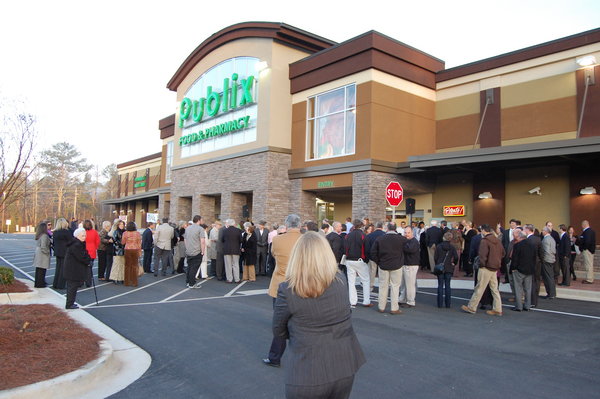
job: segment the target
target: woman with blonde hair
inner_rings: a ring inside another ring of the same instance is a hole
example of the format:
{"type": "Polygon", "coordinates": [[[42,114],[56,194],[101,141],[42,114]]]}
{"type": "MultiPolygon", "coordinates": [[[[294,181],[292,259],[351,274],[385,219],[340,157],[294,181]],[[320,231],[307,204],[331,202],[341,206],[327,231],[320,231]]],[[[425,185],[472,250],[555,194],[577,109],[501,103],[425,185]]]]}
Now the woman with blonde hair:
{"type": "Polygon", "coordinates": [[[72,240],[73,236],[69,229],[69,224],[65,218],[59,218],[56,222],[56,226],[53,231],[52,240],[53,240],[54,254],[56,258],[56,267],[52,286],[56,289],[66,289],[66,281],[64,277],[64,261],[67,250],[67,244],[72,240]]]}
{"type": "Polygon", "coordinates": [[[47,223],[43,222],[37,226],[35,231],[36,249],[34,255],[33,264],[35,267],[35,281],[34,288],[44,288],[48,285],[45,280],[46,272],[50,265],[50,254],[51,240],[48,234],[48,230],[47,223]]]}
{"type": "Polygon", "coordinates": [[[122,237],[125,231],[125,221],[118,219],[116,219],[111,230],[112,234],[114,251],[113,262],[111,272],[109,278],[117,285],[120,281],[122,284],[126,276],[124,275],[125,269],[125,262],[124,258],[125,252],[124,246],[122,242],[122,237]]]}
{"type": "Polygon", "coordinates": [[[348,398],[351,392],[355,373],[365,362],[365,358],[352,326],[347,280],[342,273],[338,272],[338,265],[327,241],[321,234],[309,231],[301,236],[293,247],[287,268],[285,281],[279,285],[273,319],[273,333],[277,337],[289,340],[289,354],[283,359],[286,364],[286,398],[348,398]]]}

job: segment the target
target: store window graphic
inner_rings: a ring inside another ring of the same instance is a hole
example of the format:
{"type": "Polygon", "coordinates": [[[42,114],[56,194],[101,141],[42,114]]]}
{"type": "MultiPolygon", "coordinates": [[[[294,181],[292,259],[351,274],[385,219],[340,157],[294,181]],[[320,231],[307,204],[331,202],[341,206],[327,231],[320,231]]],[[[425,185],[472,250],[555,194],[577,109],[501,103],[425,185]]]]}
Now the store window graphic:
{"type": "Polygon", "coordinates": [[[320,159],[355,154],[355,140],[356,86],[353,84],[308,98],[308,126],[307,139],[308,159],[320,159]]]}

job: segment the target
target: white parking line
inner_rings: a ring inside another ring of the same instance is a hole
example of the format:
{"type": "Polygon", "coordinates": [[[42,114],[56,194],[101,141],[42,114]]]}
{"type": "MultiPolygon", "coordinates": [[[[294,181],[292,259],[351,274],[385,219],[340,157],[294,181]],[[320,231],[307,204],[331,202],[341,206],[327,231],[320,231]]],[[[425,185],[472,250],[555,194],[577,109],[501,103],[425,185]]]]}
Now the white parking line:
{"type": "MultiPolygon", "coordinates": [[[[94,287],[98,288],[107,285],[114,284],[110,282],[106,282],[108,283],[99,284],[94,287]]],[[[89,290],[92,290],[94,288],[93,286],[88,288],[83,289],[79,289],[77,293],[89,290]]]]}
{"type": "MultiPolygon", "coordinates": [[[[210,300],[219,299],[241,298],[244,296],[228,296],[230,297],[222,296],[215,296],[211,297],[208,297],[173,300],[167,302],[161,301],[151,302],[122,304],[104,305],[89,307],[89,309],[106,308],[126,307],[133,306],[153,305],[162,304],[168,304],[189,302],[210,300]]],[[[252,295],[264,295],[258,293],[252,295]]],[[[88,308],[89,305],[86,305],[85,308],[88,308]]]]}
{"type": "Polygon", "coordinates": [[[228,293],[223,297],[229,297],[231,296],[240,288],[246,283],[249,281],[243,281],[234,288],[228,293]]]}
{"type": "MultiPolygon", "coordinates": [[[[177,293],[166,298],[160,301],[161,302],[165,302],[180,295],[181,294],[190,290],[190,288],[185,288],[177,293]]],[[[207,281],[213,278],[211,276],[203,281],[197,284],[196,287],[200,287],[202,285],[207,281]]]]}
{"type": "MultiPolygon", "coordinates": [[[[116,298],[136,292],[149,287],[174,278],[176,278],[183,275],[184,274],[176,274],[178,275],[171,276],[149,284],[139,288],[129,291],[98,301],[98,303],[102,303],[116,298]]],[[[95,302],[90,304],[83,306],[83,308],[86,308],[91,306],[95,304],[95,302]]]]}
{"type": "MultiPolygon", "coordinates": [[[[571,313],[559,311],[550,310],[546,309],[531,308],[530,311],[542,312],[547,313],[551,313],[565,315],[584,318],[588,318],[593,319],[600,320],[600,316],[596,316],[581,314],[571,313]]],[[[471,298],[465,298],[452,296],[451,298],[468,302],[471,298]]],[[[419,293],[433,296],[437,296],[437,293],[432,293],[428,292],[416,291],[419,293]]],[[[502,304],[502,306],[506,308],[512,308],[513,305],[502,304]]]]}

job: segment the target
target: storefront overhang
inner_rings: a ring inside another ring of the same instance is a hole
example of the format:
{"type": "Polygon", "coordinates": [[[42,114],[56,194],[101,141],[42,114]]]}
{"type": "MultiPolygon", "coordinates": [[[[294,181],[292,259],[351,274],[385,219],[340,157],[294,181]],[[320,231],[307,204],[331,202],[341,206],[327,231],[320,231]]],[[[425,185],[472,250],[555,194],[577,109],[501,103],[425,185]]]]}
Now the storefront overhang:
{"type": "Polygon", "coordinates": [[[115,205],[122,204],[134,201],[145,200],[149,199],[158,198],[159,194],[164,193],[168,193],[170,189],[161,189],[149,190],[149,191],[124,197],[110,199],[102,201],[102,205],[115,205]]]}
{"type": "Polygon", "coordinates": [[[600,155],[600,137],[587,137],[585,138],[507,146],[448,152],[409,157],[409,169],[422,171],[443,168],[471,168],[478,165],[487,165],[499,163],[508,163],[545,162],[549,160],[555,162],[576,162],[580,163],[598,159],[600,155]]]}
{"type": "Polygon", "coordinates": [[[374,171],[398,174],[412,173],[416,171],[409,169],[409,162],[394,162],[372,159],[365,159],[353,161],[302,168],[290,169],[288,175],[290,179],[314,177],[346,173],[351,173],[369,171],[374,171]]]}

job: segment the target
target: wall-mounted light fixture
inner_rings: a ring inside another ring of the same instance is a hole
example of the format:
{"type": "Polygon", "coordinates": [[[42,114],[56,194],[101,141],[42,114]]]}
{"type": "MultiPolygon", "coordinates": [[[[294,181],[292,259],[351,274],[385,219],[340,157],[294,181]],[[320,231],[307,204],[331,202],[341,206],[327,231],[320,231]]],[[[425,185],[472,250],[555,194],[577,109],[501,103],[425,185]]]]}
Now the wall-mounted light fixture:
{"type": "Polygon", "coordinates": [[[153,212],[158,212],[159,210],[159,208],[157,208],[153,210],[155,211],[153,212]]]}
{"type": "Polygon", "coordinates": [[[589,195],[596,194],[597,192],[594,186],[589,186],[581,189],[580,192],[581,195],[589,195]]]}
{"type": "Polygon", "coordinates": [[[260,72],[268,68],[268,64],[267,61],[261,61],[256,64],[255,65],[255,70],[258,72],[260,72]]]}
{"type": "Polygon", "coordinates": [[[145,213],[145,211],[146,210],[142,209],[141,208],[140,213],[145,213]]]}
{"type": "Polygon", "coordinates": [[[117,214],[117,211],[115,210],[112,211],[113,214],[117,214]]]}
{"type": "Polygon", "coordinates": [[[128,211],[127,209],[127,212],[128,214],[133,212],[132,211],[130,208],[128,211]]]}
{"type": "Polygon", "coordinates": [[[580,57],[576,58],[576,62],[580,67],[584,68],[584,91],[579,120],[576,137],[579,138],[580,136],[582,126],[583,118],[587,100],[588,87],[595,84],[595,67],[597,63],[595,56],[591,55],[587,55],[580,57]]]}
{"type": "Polygon", "coordinates": [[[484,193],[480,193],[478,196],[479,199],[489,199],[493,198],[491,192],[482,192],[484,193]]]}

